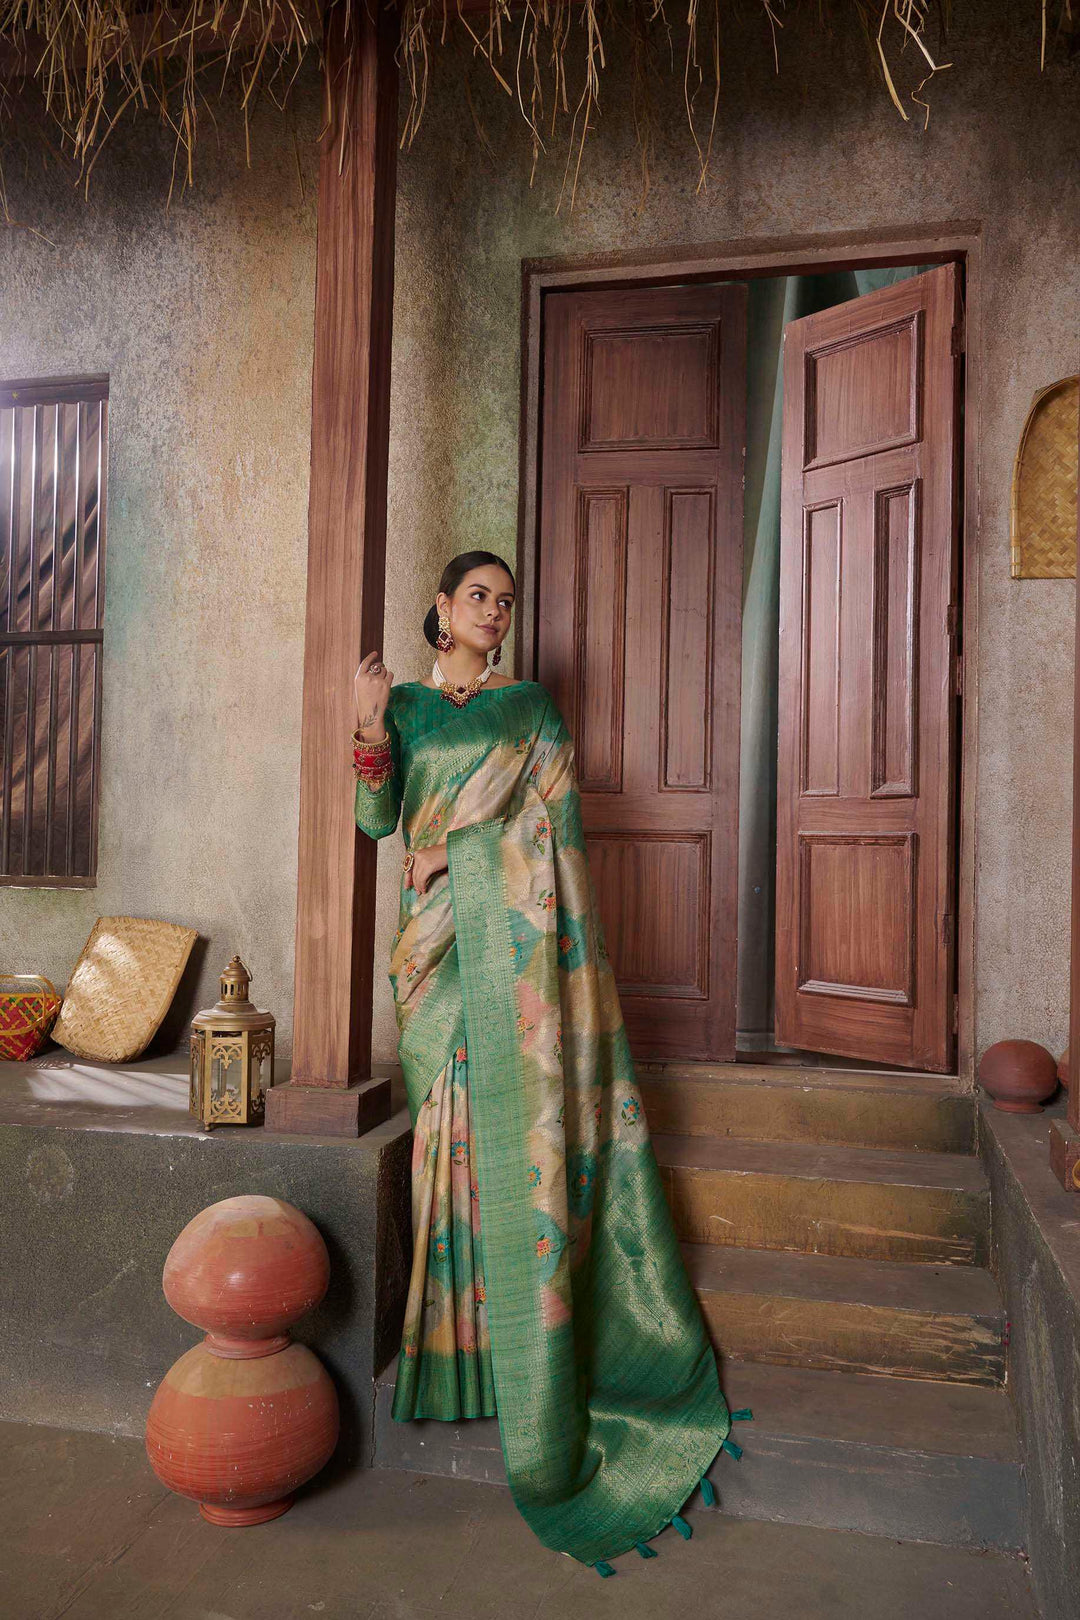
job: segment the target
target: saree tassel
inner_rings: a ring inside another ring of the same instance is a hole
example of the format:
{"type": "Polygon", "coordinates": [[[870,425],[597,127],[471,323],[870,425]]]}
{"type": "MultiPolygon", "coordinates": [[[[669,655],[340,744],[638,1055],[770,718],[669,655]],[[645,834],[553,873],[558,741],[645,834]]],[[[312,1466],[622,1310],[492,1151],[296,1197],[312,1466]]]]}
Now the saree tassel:
{"type": "Polygon", "coordinates": [[[703,1500],[706,1506],[714,1506],[716,1499],[716,1491],[710,1479],[706,1476],[702,1476],[700,1483],[700,1487],[703,1500]]]}
{"type": "Polygon", "coordinates": [[[744,1408],[730,1413],[730,1418],[732,1422],[741,1421],[753,1421],[753,1415],[752,1410],[748,1408],[744,1408]]]}
{"type": "Polygon", "coordinates": [[[671,1523],[683,1539],[690,1539],[692,1535],[692,1529],[689,1523],[679,1514],[672,1515],[671,1523]]]}
{"type": "Polygon", "coordinates": [[[737,1460],[740,1459],[743,1453],[743,1448],[726,1437],[722,1444],[722,1449],[737,1460]]]}
{"type": "Polygon", "coordinates": [[[658,1557],[657,1551],[646,1544],[645,1542],[638,1540],[634,1544],[641,1557],[648,1559],[658,1557]]]}
{"type": "Polygon", "coordinates": [[[612,1565],[606,1561],[600,1560],[595,1562],[593,1566],[602,1577],[606,1578],[615,1575],[616,1571],[612,1565]]]}

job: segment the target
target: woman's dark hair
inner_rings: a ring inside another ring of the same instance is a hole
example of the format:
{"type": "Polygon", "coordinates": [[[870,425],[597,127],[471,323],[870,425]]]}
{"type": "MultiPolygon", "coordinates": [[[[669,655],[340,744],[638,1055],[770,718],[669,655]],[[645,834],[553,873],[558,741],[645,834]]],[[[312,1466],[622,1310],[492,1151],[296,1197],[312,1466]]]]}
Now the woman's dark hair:
{"type": "MultiPolygon", "coordinates": [[[[514,584],[513,572],[502,558],[488,551],[476,550],[459,554],[446,565],[440,580],[438,591],[451,597],[464,577],[470,572],[481,567],[496,566],[503,570],[514,584]]],[[[423,627],[425,638],[432,647],[437,646],[438,624],[438,609],[434,603],[426,615],[423,627]]]]}

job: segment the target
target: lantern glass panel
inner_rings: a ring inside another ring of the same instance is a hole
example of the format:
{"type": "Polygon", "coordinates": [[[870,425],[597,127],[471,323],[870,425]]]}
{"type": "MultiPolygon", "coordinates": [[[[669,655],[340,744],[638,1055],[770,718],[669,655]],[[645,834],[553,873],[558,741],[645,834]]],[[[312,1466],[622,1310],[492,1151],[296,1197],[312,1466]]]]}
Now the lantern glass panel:
{"type": "Polygon", "coordinates": [[[265,1105],[265,1097],[273,1082],[273,1030],[253,1031],[250,1036],[251,1072],[251,1110],[253,1114],[262,1115],[265,1105]]]}
{"type": "Polygon", "coordinates": [[[210,1089],[211,1118],[215,1120],[243,1120],[243,1107],[244,1039],[229,1035],[214,1035],[211,1048],[212,1055],[210,1089]]]}

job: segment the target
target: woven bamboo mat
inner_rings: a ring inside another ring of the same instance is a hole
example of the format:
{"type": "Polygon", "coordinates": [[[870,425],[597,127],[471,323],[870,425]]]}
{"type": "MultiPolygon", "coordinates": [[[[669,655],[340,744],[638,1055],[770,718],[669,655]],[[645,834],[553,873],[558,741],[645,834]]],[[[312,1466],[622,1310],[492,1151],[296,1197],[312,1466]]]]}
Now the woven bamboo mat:
{"type": "Polygon", "coordinates": [[[123,916],[99,917],[72,973],[51,1038],[75,1055],[98,1062],[130,1061],[144,1050],[167,1012],[197,936],[197,930],[166,921],[123,916]]]}
{"type": "Polygon", "coordinates": [[[1080,377],[1072,376],[1050,385],[1035,396],[1022,433],[1013,473],[1011,512],[1011,570],[1013,578],[1068,578],[1077,576],[1077,513],[1078,423],[1080,419],[1080,377]]]}

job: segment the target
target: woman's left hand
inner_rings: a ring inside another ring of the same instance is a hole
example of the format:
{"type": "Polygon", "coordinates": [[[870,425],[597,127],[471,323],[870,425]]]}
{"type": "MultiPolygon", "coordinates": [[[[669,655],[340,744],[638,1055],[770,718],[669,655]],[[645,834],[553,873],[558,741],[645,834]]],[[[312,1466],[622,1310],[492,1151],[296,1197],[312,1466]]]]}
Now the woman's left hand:
{"type": "Polygon", "coordinates": [[[425,894],[432,878],[447,870],[448,864],[447,850],[445,841],[424,848],[416,852],[411,868],[405,872],[404,879],[405,887],[413,887],[418,893],[425,894]]]}

